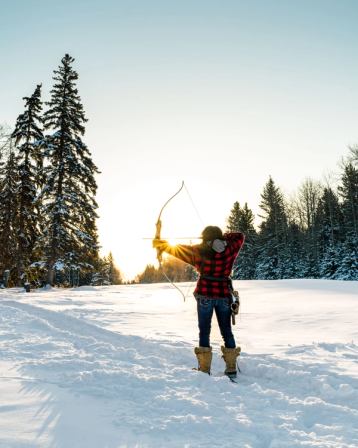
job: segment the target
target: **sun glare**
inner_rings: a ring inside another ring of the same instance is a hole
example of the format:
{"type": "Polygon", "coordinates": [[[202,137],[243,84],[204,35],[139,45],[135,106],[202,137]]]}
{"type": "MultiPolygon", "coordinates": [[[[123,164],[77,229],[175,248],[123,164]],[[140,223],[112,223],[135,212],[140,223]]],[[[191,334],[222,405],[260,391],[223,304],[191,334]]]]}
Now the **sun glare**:
{"type": "MultiPolygon", "coordinates": [[[[121,198],[121,207],[113,207],[101,215],[103,216],[99,221],[102,238],[102,254],[107,255],[110,249],[118,266],[126,280],[132,280],[145,269],[147,264],[157,265],[156,252],[153,248],[151,238],[154,237],[157,215],[166,198],[161,190],[146,184],[146,201],[142,201],[140,209],[133,207],[133,202],[140,201],[142,193],[139,186],[136,200],[131,196],[121,198]],[[130,215],[123,216],[123,210],[131,210],[130,215]]],[[[207,222],[208,216],[199,217],[192,205],[184,189],[174,200],[169,203],[162,214],[162,221],[161,238],[166,240],[173,246],[180,244],[195,245],[201,242],[200,235],[205,226],[214,222],[207,222]]],[[[205,198],[200,196],[200,212],[214,209],[209,202],[205,204],[205,198]]],[[[168,197],[172,191],[169,187],[168,197]]]]}
{"type": "Polygon", "coordinates": [[[170,245],[174,246],[179,244],[192,245],[198,244],[202,241],[199,238],[185,237],[181,238],[170,238],[166,241],[168,241],[170,245]]]}

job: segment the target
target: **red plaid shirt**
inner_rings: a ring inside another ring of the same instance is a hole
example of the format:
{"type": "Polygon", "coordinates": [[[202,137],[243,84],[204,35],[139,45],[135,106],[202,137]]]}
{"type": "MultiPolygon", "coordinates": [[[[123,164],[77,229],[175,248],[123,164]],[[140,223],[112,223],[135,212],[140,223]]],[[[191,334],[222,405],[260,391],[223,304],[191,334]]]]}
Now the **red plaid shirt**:
{"type": "Polygon", "coordinates": [[[171,246],[167,243],[162,244],[164,251],[183,261],[194,266],[200,275],[194,293],[195,296],[199,295],[212,298],[224,298],[231,297],[232,293],[230,288],[231,282],[229,278],[235,260],[244,242],[244,234],[240,233],[226,233],[223,238],[227,243],[225,250],[220,253],[215,253],[211,259],[206,259],[201,256],[200,251],[200,245],[181,245],[171,246]],[[217,282],[213,278],[218,278],[217,282]]]}

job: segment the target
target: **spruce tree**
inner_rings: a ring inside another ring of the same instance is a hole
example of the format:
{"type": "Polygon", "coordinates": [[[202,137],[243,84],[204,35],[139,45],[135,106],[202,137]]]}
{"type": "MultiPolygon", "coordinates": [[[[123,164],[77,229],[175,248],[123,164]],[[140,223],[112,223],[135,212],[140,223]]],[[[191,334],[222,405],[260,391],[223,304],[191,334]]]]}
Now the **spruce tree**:
{"type": "Polygon", "coordinates": [[[109,280],[110,284],[114,285],[118,285],[123,283],[122,278],[120,271],[116,265],[113,257],[112,252],[110,252],[107,258],[109,269],[109,280]]]}
{"type": "Polygon", "coordinates": [[[339,262],[334,274],[333,278],[343,280],[358,280],[358,239],[353,237],[354,238],[348,238],[342,243],[341,248],[338,254],[339,262]]]}
{"type": "Polygon", "coordinates": [[[24,278],[26,268],[33,262],[33,251],[39,230],[38,225],[38,209],[36,200],[41,184],[42,153],[40,143],[43,138],[41,113],[42,109],[41,96],[41,85],[37,85],[36,89],[31,97],[24,97],[25,103],[25,112],[18,117],[15,128],[12,135],[18,150],[17,162],[19,173],[18,206],[19,206],[18,215],[17,256],[18,278],[24,278]]]}
{"type": "Polygon", "coordinates": [[[230,212],[230,214],[227,220],[227,231],[230,232],[236,232],[240,231],[240,227],[241,221],[240,223],[241,215],[241,209],[240,205],[238,201],[236,201],[233,206],[230,212]]]}
{"type": "Polygon", "coordinates": [[[317,242],[319,254],[319,276],[322,278],[334,278],[339,265],[341,256],[340,256],[342,240],[344,239],[343,226],[343,217],[337,194],[328,186],[324,190],[318,205],[315,225],[317,226],[317,242]]]}
{"type": "Polygon", "coordinates": [[[281,277],[286,278],[304,278],[307,274],[307,264],[305,246],[305,235],[300,226],[296,222],[292,221],[288,223],[287,232],[287,240],[285,246],[282,251],[281,256],[282,261],[281,266],[281,277]]]}
{"type": "Polygon", "coordinates": [[[257,265],[257,270],[256,274],[257,278],[270,279],[282,278],[285,267],[285,250],[287,242],[287,219],[283,195],[280,190],[275,184],[272,178],[270,177],[264,188],[261,198],[260,208],[264,211],[263,220],[260,225],[259,246],[259,251],[257,265]]]}
{"type": "Polygon", "coordinates": [[[120,271],[115,264],[112,252],[110,252],[109,255],[99,259],[97,266],[96,272],[93,272],[91,280],[91,285],[118,285],[123,283],[122,278],[120,271]]]}
{"type": "Polygon", "coordinates": [[[338,188],[339,193],[342,199],[342,203],[341,207],[343,216],[344,236],[344,241],[341,248],[340,255],[340,263],[335,275],[336,278],[348,280],[358,280],[358,180],[357,147],[355,147],[355,154],[351,148],[352,155],[351,162],[345,165],[343,174],[341,179],[342,183],[338,188]],[[355,159],[352,157],[355,155],[355,159]]]}
{"type": "Polygon", "coordinates": [[[342,177],[342,185],[338,186],[338,190],[342,199],[342,209],[344,220],[344,229],[347,236],[351,238],[358,238],[358,168],[354,167],[352,163],[348,163],[344,168],[344,171],[342,177]]]}
{"type": "Polygon", "coordinates": [[[52,132],[45,137],[46,151],[48,163],[44,170],[46,177],[46,184],[43,190],[44,212],[47,218],[43,244],[48,273],[47,281],[52,284],[54,280],[54,270],[80,269],[85,272],[93,270],[95,265],[98,261],[98,239],[96,225],[96,213],[97,205],[95,198],[97,187],[94,175],[99,172],[92,160],[90,152],[82,140],[85,130],[86,118],[76,85],[78,74],[72,67],[74,59],[66,53],[54,75],[55,83],[51,92],[51,99],[47,104],[49,108],[44,115],[44,128],[52,132]]]}
{"type": "Polygon", "coordinates": [[[154,265],[150,264],[149,264],[145,267],[144,271],[136,276],[136,283],[146,284],[151,283],[158,283],[163,282],[163,276],[159,269],[157,269],[154,265]]]}
{"type": "Polygon", "coordinates": [[[325,250],[329,245],[335,247],[343,238],[343,219],[341,207],[337,194],[329,187],[323,189],[323,193],[318,205],[316,218],[315,221],[315,225],[319,227],[318,240],[321,252],[325,250]]]}
{"type": "Polygon", "coordinates": [[[98,259],[98,261],[96,265],[96,269],[91,275],[90,284],[94,286],[110,285],[110,268],[108,260],[108,257],[103,257],[98,259]]]}
{"type": "Polygon", "coordinates": [[[17,278],[15,270],[16,264],[16,256],[18,220],[18,194],[19,182],[18,171],[16,161],[16,154],[11,147],[5,164],[0,171],[0,246],[1,250],[0,265],[0,278],[4,276],[5,271],[10,271],[12,279],[11,284],[13,285],[17,283],[17,278]]]}
{"type": "Polygon", "coordinates": [[[235,262],[233,268],[233,278],[248,279],[254,278],[256,265],[256,250],[257,234],[254,225],[254,215],[252,211],[248,206],[246,202],[241,209],[239,202],[235,202],[229,216],[227,223],[227,231],[232,232],[241,232],[245,234],[245,243],[240,252],[240,255],[235,262]]]}

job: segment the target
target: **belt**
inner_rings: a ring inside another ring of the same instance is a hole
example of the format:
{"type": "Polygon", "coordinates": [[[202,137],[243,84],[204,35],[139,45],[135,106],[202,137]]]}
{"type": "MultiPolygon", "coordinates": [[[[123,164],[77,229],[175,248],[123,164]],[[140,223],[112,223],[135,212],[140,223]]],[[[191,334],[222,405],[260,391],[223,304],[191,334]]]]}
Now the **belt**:
{"type": "Polygon", "coordinates": [[[231,281],[231,278],[229,277],[217,277],[205,275],[200,275],[200,279],[215,281],[222,282],[227,281],[231,281]]]}

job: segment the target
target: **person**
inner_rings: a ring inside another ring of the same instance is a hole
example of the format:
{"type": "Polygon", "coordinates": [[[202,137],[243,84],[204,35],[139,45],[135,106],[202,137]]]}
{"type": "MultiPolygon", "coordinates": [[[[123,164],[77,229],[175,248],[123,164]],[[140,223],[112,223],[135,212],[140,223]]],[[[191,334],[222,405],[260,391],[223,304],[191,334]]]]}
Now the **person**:
{"type": "Polygon", "coordinates": [[[197,245],[181,245],[171,246],[167,241],[159,239],[153,239],[153,246],[160,253],[165,252],[195,267],[199,275],[194,293],[197,304],[197,312],[199,332],[199,346],[193,349],[198,361],[198,370],[210,374],[212,358],[212,348],[210,344],[210,337],[212,317],[215,310],[216,316],[224,344],[221,348],[222,354],[226,365],[225,374],[232,377],[237,375],[236,361],[242,348],[236,346],[231,324],[231,308],[233,292],[232,282],[230,276],[234,262],[244,242],[245,237],[243,233],[239,232],[223,234],[222,230],[216,226],[207,226],[201,234],[202,242],[197,245]]]}

